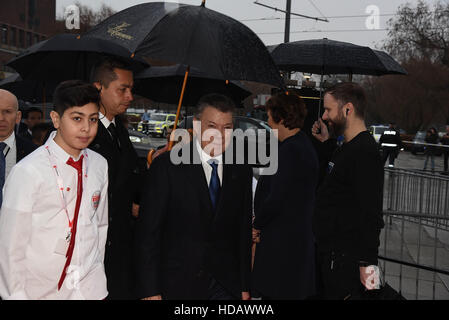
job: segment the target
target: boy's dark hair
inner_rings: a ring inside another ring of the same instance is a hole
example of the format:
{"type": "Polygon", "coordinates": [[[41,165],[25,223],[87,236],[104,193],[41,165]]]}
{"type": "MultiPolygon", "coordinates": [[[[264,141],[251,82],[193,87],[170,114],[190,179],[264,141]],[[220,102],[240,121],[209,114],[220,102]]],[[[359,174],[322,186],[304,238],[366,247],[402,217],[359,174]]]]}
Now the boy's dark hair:
{"type": "Polygon", "coordinates": [[[41,114],[42,118],[43,116],[43,111],[37,107],[32,107],[28,108],[28,109],[24,111],[23,116],[24,119],[28,119],[29,114],[33,112],[37,112],[41,114]]]}
{"type": "Polygon", "coordinates": [[[99,106],[100,97],[99,92],[96,87],[92,85],[79,80],[68,80],[70,81],[65,81],[59,84],[54,93],[53,98],[54,105],[54,109],[61,117],[67,109],[77,106],[83,106],[90,103],[94,103],[99,106]]]}
{"type": "Polygon", "coordinates": [[[287,128],[291,130],[297,128],[303,128],[305,119],[307,115],[307,109],[305,104],[301,97],[294,93],[290,92],[285,93],[284,92],[273,95],[267,102],[266,107],[266,111],[270,111],[271,116],[275,123],[279,123],[283,120],[283,125],[287,128]]]}
{"type": "Polygon", "coordinates": [[[352,103],[355,109],[355,113],[359,118],[364,119],[367,102],[365,92],[363,88],[359,85],[355,83],[351,82],[346,82],[342,83],[339,83],[325,90],[324,94],[328,94],[332,95],[334,99],[338,101],[340,109],[344,105],[350,102],[352,103]]]}
{"type": "Polygon", "coordinates": [[[108,88],[111,82],[115,81],[118,77],[114,70],[117,69],[121,69],[125,70],[132,71],[129,65],[122,61],[116,59],[108,58],[103,60],[95,66],[91,79],[91,83],[97,82],[106,88],[108,88]]]}
{"type": "Polygon", "coordinates": [[[223,113],[227,113],[229,112],[233,113],[235,108],[235,104],[232,99],[224,95],[220,94],[212,93],[213,94],[208,94],[202,97],[199,101],[194,116],[196,119],[200,119],[202,113],[206,107],[212,107],[218,110],[223,113]]]}

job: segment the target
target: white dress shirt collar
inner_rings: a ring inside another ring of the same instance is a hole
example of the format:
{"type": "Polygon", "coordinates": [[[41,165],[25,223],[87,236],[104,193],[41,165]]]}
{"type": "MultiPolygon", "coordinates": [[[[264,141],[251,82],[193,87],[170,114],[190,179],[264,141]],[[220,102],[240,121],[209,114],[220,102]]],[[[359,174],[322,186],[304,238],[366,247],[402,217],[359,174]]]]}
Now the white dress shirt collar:
{"type": "Polygon", "coordinates": [[[83,151],[80,152],[77,158],[74,158],[69,154],[60,146],[54,141],[54,139],[57,133],[57,131],[53,131],[50,135],[46,143],[49,146],[51,154],[55,156],[61,161],[65,163],[72,157],[74,161],[78,161],[81,156],[83,153],[83,151]]]}
{"type": "Polygon", "coordinates": [[[99,111],[99,116],[100,120],[105,127],[107,129],[112,122],[116,127],[115,118],[116,117],[114,117],[111,122],[105,115],[104,115],[100,112],[99,111]]]}
{"type": "Polygon", "coordinates": [[[222,154],[219,155],[215,157],[212,157],[203,150],[198,139],[194,139],[196,140],[196,147],[200,157],[202,163],[206,163],[208,164],[210,160],[214,160],[215,161],[220,165],[222,164],[223,160],[222,154]]]}
{"type": "Polygon", "coordinates": [[[2,142],[6,143],[7,146],[11,149],[13,149],[15,145],[16,141],[15,135],[14,131],[13,131],[10,136],[3,141],[2,142]]]}

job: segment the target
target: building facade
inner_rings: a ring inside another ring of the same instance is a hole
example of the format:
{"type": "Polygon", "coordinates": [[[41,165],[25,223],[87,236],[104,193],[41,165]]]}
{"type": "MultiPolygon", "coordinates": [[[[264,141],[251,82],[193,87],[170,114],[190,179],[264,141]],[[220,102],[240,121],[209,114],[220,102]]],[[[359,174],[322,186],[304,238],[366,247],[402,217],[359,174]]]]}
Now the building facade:
{"type": "Polygon", "coordinates": [[[5,76],[5,72],[9,72],[14,71],[4,65],[10,60],[22,51],[32,45],[46,39],[55,33],[56,0],[1,0],[0,5],[0,79],[5,76]]]}

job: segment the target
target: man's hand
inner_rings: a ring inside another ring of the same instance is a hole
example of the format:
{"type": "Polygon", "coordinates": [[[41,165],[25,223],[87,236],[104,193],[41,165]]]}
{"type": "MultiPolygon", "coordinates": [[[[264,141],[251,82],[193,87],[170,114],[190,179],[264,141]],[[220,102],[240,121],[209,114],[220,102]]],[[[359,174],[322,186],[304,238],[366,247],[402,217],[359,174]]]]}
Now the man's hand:
{"type": "Polygon", "coordinates": [[[315,138],[321,142],[324,142],[330,138],[328,129],[326,125],[322,120],[320,117],[317,122],[316,120],[312,127],[312,134],[315,138]]]}
{"type": "Polygon", "coordinates": [[[367,290],[380,289],[380,274],[378,266],[372,265],[371,265],[367,267],[359,267],[360,273],[360,278],[361,282],[365,287],[367,290]]]}
{"type": "Polygon", "coordinates": [[[162,300],[162,299],[161,295],[157,295],[155,296],[148,297],[141,299],[144,300],[162,300]]]}
{"type": "Polygon", "coordinates": [[[252,228],[252,239],[253,243],[259,243],[260,241],[260,230],[259,230],[252,228]]]}
{"type": "Polygon", "coordinates": [[[249,292],[242,292],[242,300],[251,300],[251,297],[249,292]]]}

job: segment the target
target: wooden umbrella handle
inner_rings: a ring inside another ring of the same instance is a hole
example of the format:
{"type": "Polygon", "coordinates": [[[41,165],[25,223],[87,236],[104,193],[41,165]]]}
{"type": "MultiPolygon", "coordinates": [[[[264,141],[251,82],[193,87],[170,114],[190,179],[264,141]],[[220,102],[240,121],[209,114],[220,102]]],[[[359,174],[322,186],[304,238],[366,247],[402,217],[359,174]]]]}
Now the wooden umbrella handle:
{"type": "Polygon", "coordinates": [[[152,149],[148,152],[147,157],[147,164],[148,168],[150,167],[153,159],[152,158],[156,150],[154,149],[152,149]]]}
{"type": "MultiPolygon", "coordinates": [[[[179,118],[181,108],[185,91],[186,86],[188,77],[190,72],[190,66],[187,66],[183,82],[182,88],[177,111],[174,125],[173,129],[172,133],[173,132],[176,130],[179,118]]],[[[170,139],[170,140],[168,144],[168,151],[171,151],[174,143],[175,142],[170,139]]]]}

